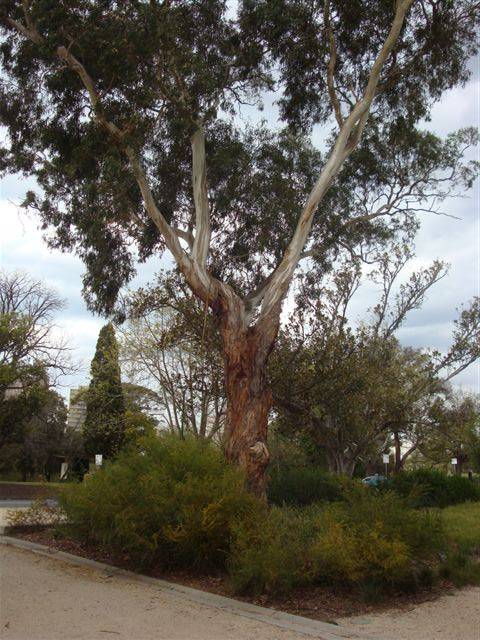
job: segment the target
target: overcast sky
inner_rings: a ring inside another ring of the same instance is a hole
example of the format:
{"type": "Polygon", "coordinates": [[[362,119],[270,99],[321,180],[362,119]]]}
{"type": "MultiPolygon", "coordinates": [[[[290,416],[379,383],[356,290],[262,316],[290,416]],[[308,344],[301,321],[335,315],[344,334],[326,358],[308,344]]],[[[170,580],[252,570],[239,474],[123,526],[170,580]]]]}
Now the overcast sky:
{"type": "MultiPolygon", "coordinates": [[[[418,347],[429,347],[444,351],[448,348],[457,306],[480,294],[480,193],[478,185],[461,199],[449,199],[441,208],[459,219],[424,215],[421,229],[416,242],[416,258],[412,266],[427,265],[437,257],[451,263],[450,274],[431,290],[422,309],[412,313],[398,335],[403,344],[418,347]]],[[[2,181],[0,188],[1,242],[0,265],[7,270],[23,269],[56,289],[67,300],[67,307],[57,318],[58,330],[68,337],[75,359],[83,362],[83,370],[78,376],[64,381],[66,394],[68,387],[84,383],[88,378],[89,364],[94,352],[98,332],[105,320],[91,314],[87,309],[81,295],[83,264],[75,255],[49,250],[44,243],[37,219],[20,211],[18,204],[27,189],[35,186],[17,176],[9,176],[2,181]]],[[[466,86],[449,91],[434,108],[428,128],[442,136],[463,126],[478,126],[480,122],[480,102],[479,59],[473,63],[474,76],[466,86]]],[[[376,292],[372,285],[365,285],[359,290],[351,310],[353,320],[363,317],[368,306],[375,301],[376,292]]],[[[465,389],[480,392],[480,364],[475,364],[456,378],[456,384],[465,389]]],[[[135,284],[147,282],[159,267],[160,261],[151,259],[146,265],[140,265],[135,284]]],[[[271,107],[263,113],[263,117],[275,118],[275,109],[271,107]]],[[[471,156],[479,158],[478,148],[471,156]]]]}

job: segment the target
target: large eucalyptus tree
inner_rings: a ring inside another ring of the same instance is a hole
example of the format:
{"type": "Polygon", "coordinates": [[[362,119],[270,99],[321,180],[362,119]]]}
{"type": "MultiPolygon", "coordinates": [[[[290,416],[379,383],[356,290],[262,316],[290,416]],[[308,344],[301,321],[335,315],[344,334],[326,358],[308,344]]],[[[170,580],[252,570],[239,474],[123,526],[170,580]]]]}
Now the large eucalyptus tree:
{"type": "Polygon", "coordinates": [[[227,455],[245,469],[252,489],[262,495],[268,457],[266,437],[271,395],[265,375],[266,363],[276,338],[282,305],[300,261],[309,257],[309,268],[327,269],[341,250],[353,251],[362,243],[386,237],[405,224],[414,224],[413,200],[428,209],[431,193],[443,197],[455,183],[470,182],[470,172],[457,169],[463,144],[468,144],[472,132],[463,132],[445,143],[415,128],[444,90],[468,79],[468,60],[476,50],[475,33],[479,12],[474,0],[307,0],[160,0],[121,2],[113,0],[2,0],[0,123],[7,129],[7,142],[0,155],[1,170],[35,176],[40,190],[26,195],[25,205],[39,211],[52,245],[77,252],[86,264],[85,294],[93,310],[110,313],[120,287],[134,275],[134,261],[168,250],[192,291],[217,318],[223,342],[228,416],[227,455]],[[280,129],[240,127],[238,117],[249,104],[259,105],[267,92],[276,91],[280,129]],[[314,127],[326,133],[322,153],[309,142],[314,127]]]}

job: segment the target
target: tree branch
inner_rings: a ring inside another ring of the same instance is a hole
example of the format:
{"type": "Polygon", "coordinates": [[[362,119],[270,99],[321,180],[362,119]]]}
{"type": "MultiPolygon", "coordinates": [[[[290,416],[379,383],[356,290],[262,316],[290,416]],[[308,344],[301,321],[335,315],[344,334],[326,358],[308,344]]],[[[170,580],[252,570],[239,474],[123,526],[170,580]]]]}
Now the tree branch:
{"type": "Polygon", "coordinates": [[[26,26],[23,25],[19,22],[7,16],[4,19],[7,24],[19,33],[23,35],[37,44],[41,44],[42,40],[41,36],[36,29],[29,15],[29,3],[27,0],[23,0],[22,5],[26,26]]]}
{"type": "Polygon", "coordinates": [[[205,139],[204,131],[201,125],[193,135],[191,140],[192,152],[192,180],[196,219],[195,239],[193,244],[192,255],[193,260],[197,261],[200,267],[204,268],[209,248],[211,232],[207,189],[206,172],[205,139]]]}
{"type": "Polygon", "coordinates": [[[124,132],[106,118],[102,107],[100,97],[95,87],[93,80],[87,72],[85,68],[78,60],[64,45],[57,48],[57,55],[60,59],[64,60],[68,67],[76,73],[80,78],[84,86],[88,93],[90,102],[92,106],[97,120],[112,136],[118,140],[123,140],[124,132]]]}
{"type": "Polygon", "coordinates": [[[330,19],[330,4],[329,0],[325,0],[324,7],[324,17],[330,52],[330,56],[327,68],[327,85],[331,103],[334,111],[337,122],[340,128],[343,126],[344,119],[342,113],[340,103],[335,89],[334,80],[334,75],[337,57],[336,48],[333,30],[330,19]]]}
{"type": "Polygon", "coordinates": [[[180,229],[181,228],[174,226],[176,227],[172,227],[173,230],[180,239],[182,239],[187,242],[188,245],[190,249],[192,249],[194,241],[194,237],[192,233],[186,230],[180,229]]]}
{"type": "MultiPolygon", "coordinates": [[[[125,133],[105,116],[100,97],[93,80],[81,62],[64,46],[58,46],[56,52],[57,57],[65,62],[69,68],[77,74],[86,90],[96,119],[116,141],[121,143],[122,149],[126,155],[142,195],[146,211],[161,233],[167,246],[192,289],[202,300],[209,301],[215,296],[218,283],[206,273],[204,265],[208,250],[210,235],[206,189],[205,154],[203,129],[199,128],[192,138],[194,196],[197,215],[197,233],[193,245],[194,260],[190,259],[179,242],[179,236],[169,224],[158,208],[148,183],[147,177],[140,160],[132,147],[125,144],[124,138],[125,133]]],[[[6,22],[18,32],[38,44],[42,44],[42,39],[28,16],[28,1],[23,2],[27,27],[7,17],[6,22]]]]}
{"type": "Polygon", "coordinates": [[[215,285],[213,280],[204,269],[191,260],[182,247],[178,236],[158,209],[143,168],[139,160],[134,151],[131,147],[126,147],[125,152],[129,160],[130,164],[143,198],[144,204],[148,214],[155,224],[164,238],[165,242],[190,286],[201,299],[208,302],[215,289],[215,285]]]}
{"type": "Polygon", "coordinates": [[[262,292],[262,307],[260,316],[265,316],[280,304],[285,296],[304,247],[312,225],[313,217],[319,204],[323,198],[332,181],[337,175],[346,159],[357,145],[369,114],[370,107],[374,99],[382,68],[397,40],[404,22],[405,16],[414,0],[402,0],[397,2],[394,19],[388,35],[372,67],[367,85],[362,99],[356,103],[349,115],[343,123],[333,149],[318,179],[309,196],[299,219],[292,239],[284,254],[283,258],[270,281],[262,292]]]}

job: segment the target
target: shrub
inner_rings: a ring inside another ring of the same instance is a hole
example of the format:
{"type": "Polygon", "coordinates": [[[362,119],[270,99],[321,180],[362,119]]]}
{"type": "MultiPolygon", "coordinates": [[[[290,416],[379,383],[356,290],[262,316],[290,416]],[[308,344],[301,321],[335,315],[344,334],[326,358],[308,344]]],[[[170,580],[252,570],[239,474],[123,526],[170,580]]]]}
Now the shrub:
{"type": "Polygon", "coordinates": [[[449,476],[437,470],[419,469],[411,472],[402,472],[390,479],[386,486],[389,489],[408,499],[412,506],[419,507],[445,507],[463,502],[480,500],[480,484],[465,477],[455,475],[449,476]]]}
{"type": "Polygon", "coordinates": [[[164,565],[187,566],[222,566],[225,562],[234,525],[239,518],[248,521],[264,508],[244,489],[244,478],[238,470],[228,466],[219,450],[213,446],[189,438],[182,440],[174,436],[163,435],[142,441],[140,449],[127,451],[98,471],[81,485],[67,488],[61,498],[61,503],[68,517],[71,530],[84,539],[126,552],[143,565],[160,562],[164,565]]]}
{"type": "Polygon", "coordinates": [[[284,504],[289,505],[303,506],[319,502],[331,502],[343,499],[344,491],[355,483],[349,478],[326,472],[317,467],[309,466],[291,466],[283,465],[273,468],[270,473],[268,488],[268,499],[270,503],[280,506],[284,504]]]}
{"type": "Polygon", "coordinates": [[[344,502],[325,507],[321,528],[311,550],[310,555],[317,576],[330,583],[374,585],[389,587],[411,587],[422,577],[429,563],[435,560],[436,553],[445,547],[446,543],[439,514],[418,512],[408,508],[400,497],[390,492],[378,493],[367,490],[350,491],[344,502]]]}
{"type": "Polygon", "coordinates": [[[318,507],[297,508],[273,507],[264,513],[264,517],[255,523],[239,523],[236,528],[229,567],[229,572],[234,592],[260,594],[260,593],[287,594],[294,587],[307,585],[313,581],[308,554],[315,530],[320,520],[318,507]]]}
{"type": "Polygon", "coordinates": [[[287,594],[293,587],[321,583],[333,585],[356,585],[362,588],[411,588],[431,574],[430,565],[435,563],[437,551],[445,549],[445,540],[439,515],[409,509],[400,497],[392,493],[380,493],[361,488],[346,492],[344,502],[321,506],[317,505],[304,508],[272,508],[254,529],[240,525],[237,529],[229,568],[234,590],[241,592],[287,594]]]}

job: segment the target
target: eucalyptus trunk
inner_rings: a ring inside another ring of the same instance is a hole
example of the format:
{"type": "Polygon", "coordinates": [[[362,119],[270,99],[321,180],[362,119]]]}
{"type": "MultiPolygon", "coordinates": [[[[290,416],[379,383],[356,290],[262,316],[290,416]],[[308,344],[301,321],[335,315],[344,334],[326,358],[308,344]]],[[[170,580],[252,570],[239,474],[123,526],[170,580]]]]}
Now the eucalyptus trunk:
{"type": "Polygon", "coordinates": [[[226,456],[229,461],[240,466],[245,473],[249,490],[264,500],[266,494],[266,470],[270,457],[267,445],[268,417],[272,406],[272,394],[267,375],[267,364],[278,330],[278,318],[267,324],[263,323],[247,327],[240,309],[231,308],[221,316],[221,330],[224,352],[224,368],[227,403],[227,421],[225,445],[226,456]]]}

